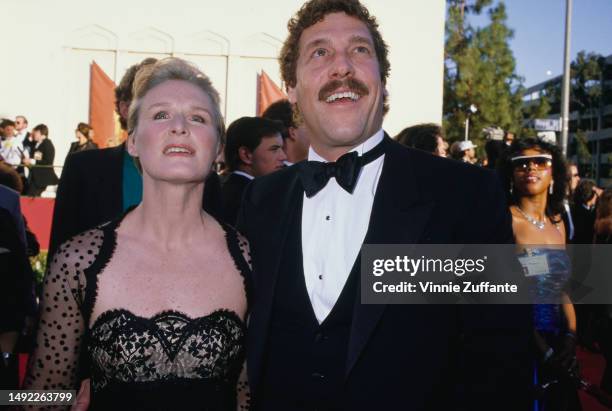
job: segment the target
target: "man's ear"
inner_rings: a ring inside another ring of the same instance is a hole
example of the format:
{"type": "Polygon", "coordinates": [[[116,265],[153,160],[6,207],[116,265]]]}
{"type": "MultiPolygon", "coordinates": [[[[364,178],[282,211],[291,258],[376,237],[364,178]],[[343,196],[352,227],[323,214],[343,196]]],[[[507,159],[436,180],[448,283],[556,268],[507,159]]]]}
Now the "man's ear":
{"type": "Polygon", "coordinates": [[[130,134],[128,135],[127,142],[126,141],[127,146],[127,150],[129,154],[133,157],[138,157],[138,155],[135,143],[135,130],[130,134]]]}
{"type": "Polygon", "coordinates": [[[119,103],[119,113],[121,117],[127,121],[128,116],[129,112],[129,102],[121,101],[119,103]]]}
{"type": "Polygon", "coordinates": [[[243,146],[240,146],[238,150],[238,154],[240,159],[244,164],[251,165],[252,163],[252,153],[247,147],[243,146]]]}
{"type": "Polygon", "coordinates": [[[293,127],[289,127],[288,130],[288,134],[287,138],[292,140],[292,142],[298,141],[297,140],[297,128],[293,127]]]}
{"type": "Polygon", "coordinates": [[[287,89],[287,93],[289,102],[292,104],[296,104],[297,100],[296,94],[295,87],[289,87],[288,85],[287,89]]]}

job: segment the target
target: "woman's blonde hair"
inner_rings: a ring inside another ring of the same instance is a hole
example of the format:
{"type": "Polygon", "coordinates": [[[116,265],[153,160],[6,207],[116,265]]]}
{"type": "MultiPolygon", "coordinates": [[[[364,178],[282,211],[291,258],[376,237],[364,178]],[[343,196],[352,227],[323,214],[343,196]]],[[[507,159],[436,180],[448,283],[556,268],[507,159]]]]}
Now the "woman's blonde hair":
{"type": "Polygon", "coordinates": [[[130,105],[128,117],[128,134],[132,134],[138,125],[139,119],[139,113],[144,96],[153,88],[162,83],[169,80],[180,80],[188,82],[196,86],[209,96],[212,104],[213,114],[213,121],[221,144],[223,144],[225,137],[225,125],[223,117],[220,110],[220,99],[219,94],[212,84],[208,76],[201,71],[193,64],[179,58],[170,57],[158,61],[153,64],[145,65],[137,72],[134,80],[132,93],[134,97],[130,105]]]}

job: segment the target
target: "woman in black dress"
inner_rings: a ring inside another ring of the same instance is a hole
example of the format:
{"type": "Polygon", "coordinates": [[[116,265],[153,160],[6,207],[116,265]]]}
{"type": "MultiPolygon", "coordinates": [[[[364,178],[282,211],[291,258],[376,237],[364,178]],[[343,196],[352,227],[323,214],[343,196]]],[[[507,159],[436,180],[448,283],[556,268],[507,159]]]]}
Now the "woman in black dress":
{"type": "Polygon", "coordinates": [[[243,374],[245,327],[247,304],[245,280],[249,270],[248,244],[235,230],[220,223],[202,209],[204,181],[221,146],[224,130],[218,95],[207,76],[182,59],[169,58],[143,68],[137,74],[128,122],[128,150],[137,160],[143,176],[143,202],[117,220],[80,234],[62,245],[55,255],[45,282],[37,350],[32,357],[27,382],[28,389],[75,389],[79,386],[78,357],[88,358],[91,392],[90,409],[161,410],[189,409],[206,410],[229,410],[248,400],[244,382],[239,384],[239,376],[243,374]]]}

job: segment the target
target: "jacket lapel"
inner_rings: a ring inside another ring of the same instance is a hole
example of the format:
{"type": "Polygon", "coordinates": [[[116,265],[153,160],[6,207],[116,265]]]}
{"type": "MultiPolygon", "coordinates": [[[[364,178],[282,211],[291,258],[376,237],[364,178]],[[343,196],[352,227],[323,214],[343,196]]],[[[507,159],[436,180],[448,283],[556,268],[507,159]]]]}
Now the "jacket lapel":
{"type": "MultiPolygon", "coordinates": [[[[422,235],[430,216],[433,206],[433,201],[422,189],[413,172],[410,151],[393,141],[389,141],[379,182],[377,188],[370,218],[369,226],[364,243],[369,244],[409,244],[423,241],[422,235]]],[[[348,349],[346,375],[348,375],[360,356],[385,309],[386,305],[361,304],[361,281],[359,281],[348,349]]],[[[360,270],[360,256],[355,268],[360,270]]],[[[386,134],[385,138],[390,139],[386,134]]]]}
{"type": "MultiPolygon", "coordinates": [[[[284,246],[290,227],[294,224],[301,224],[301,216],[302,202],[304,191],[296,173],[294,173],[288,184],[282,186],[282,191],[270,197],[259,205],[257,213],[261,215],[261,220],[268,223],[276,221],[279,223],[266,227],[260,226],[259,229],[267,231],[259,233],[261,237],[259,241],[266,243],[265,249],[266,253],[256,260],[261,267],[257,269],[255,290],[257,302],[253,307],[250,319],[248,341],[250,349],[249,362],[249,377],[253,388],[257,387],[260,376],[263,355],[269,329],[269,324],[281,259],[284,246]],[[274,204],[280,201],[280,207],[274,204]]],[[[294,263],[302,264],[301,260],[294,263]]]]}

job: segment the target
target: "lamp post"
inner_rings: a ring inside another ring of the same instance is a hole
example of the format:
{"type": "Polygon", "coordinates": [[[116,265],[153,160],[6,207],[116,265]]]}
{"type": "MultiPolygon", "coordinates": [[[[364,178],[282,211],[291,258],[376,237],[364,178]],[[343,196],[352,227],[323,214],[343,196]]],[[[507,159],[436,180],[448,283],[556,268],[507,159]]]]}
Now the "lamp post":
{"type": "Polygon", "coordinates": [[[571,27],[572,5],[572,0],[566,0],[565,38],[564,61],[564,70],[562,88],[562,102],[561,106],[562,112],[561,123],[561,136],[560,147],[564,155],[567,155],[568,130],[569,120],[569,97],[570,75],[570,41],[571,27]]]}
{"type": "Polygon", "coordinates": [[[467,114],[465,122],[465,135],[464,140],[468,141],[469,137],[469,121],[470,115],[474,114],[478,111],[476,106],[472,103],[467,110],[466,112],[467,114]]]}

